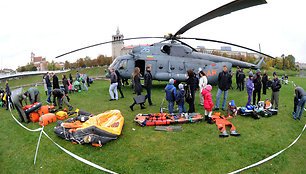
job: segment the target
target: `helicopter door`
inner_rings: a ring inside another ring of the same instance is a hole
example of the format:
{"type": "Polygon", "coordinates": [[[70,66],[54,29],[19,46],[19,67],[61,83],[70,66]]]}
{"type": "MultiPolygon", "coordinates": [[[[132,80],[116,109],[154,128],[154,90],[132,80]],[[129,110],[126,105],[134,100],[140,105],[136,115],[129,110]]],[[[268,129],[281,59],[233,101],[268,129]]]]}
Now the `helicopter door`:
{"type": "Polygon", "coordinates": [[[140,69],[140,73],[142,77],[144,76],[145,68],[145,61],[143,60],[136,60],[135,63],[135,67],[139,67],[140,69]]]}

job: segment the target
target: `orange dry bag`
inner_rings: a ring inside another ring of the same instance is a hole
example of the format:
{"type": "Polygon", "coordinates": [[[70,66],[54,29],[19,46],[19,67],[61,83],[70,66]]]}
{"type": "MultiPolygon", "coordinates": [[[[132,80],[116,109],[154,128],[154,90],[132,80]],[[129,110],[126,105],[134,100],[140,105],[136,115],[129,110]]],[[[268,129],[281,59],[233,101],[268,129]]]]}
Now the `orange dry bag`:
{"type": "Polygon", "coordinates": [[[47,113],[49,114],[45,114],[40,117],[39,121],[39,125],[44,126],[45,126],[52,123],[57,121],[56,116],[56,115],[52,113],[47,113]]]}

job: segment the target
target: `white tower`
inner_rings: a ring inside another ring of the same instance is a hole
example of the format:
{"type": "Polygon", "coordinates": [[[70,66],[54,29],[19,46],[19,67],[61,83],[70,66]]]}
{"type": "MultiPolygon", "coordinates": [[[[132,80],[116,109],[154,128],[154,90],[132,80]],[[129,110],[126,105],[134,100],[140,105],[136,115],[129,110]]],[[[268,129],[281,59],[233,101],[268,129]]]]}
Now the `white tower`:
{"type": "Polygon", "coordinates": [[[112,59],[115,59],[116,57],[120,56],[121,49],[124,47],[124,43],[122,39],[124,38],[123,34],[120,34],[119,27],[117,27],[116,35],[112,35],[112,41],[116,41],[114,42],[112,42],[112,59]]]}

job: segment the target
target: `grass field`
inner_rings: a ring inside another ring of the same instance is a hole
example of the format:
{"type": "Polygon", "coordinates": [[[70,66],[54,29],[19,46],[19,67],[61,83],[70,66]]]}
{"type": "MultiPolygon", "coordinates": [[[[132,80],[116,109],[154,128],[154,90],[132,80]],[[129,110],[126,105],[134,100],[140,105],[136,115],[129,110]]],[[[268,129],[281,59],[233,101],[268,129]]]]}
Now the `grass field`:
{"type": "MultiPolygon", "coordinates": [[[[164,96],[163,91],[166,83],[155,81],[152,92],[152,100],[157,106],[148,106],[142,111],[138,105],[134,107],[135,112],[130,111],[129,106],[132,102],[133,93],[130,86],[123,87],[125,98],[109,102],[109,81],[96,81],[86,92],[71,94],[71,103],[73,107],[82,109],[96,114],[113,109],[119,109],[124,117],[125,121],[121,136],[116,140],[108,143],[101,148],[94,147],[90,145],[76,145],[58,137],[52,132],[56,123],[46,126],[44,130],[57,143],[68,150],[84,158],[101,166],[119,173],[227,173],[244,167],[257,162],[283,149],[293,142],[300,133],[306,122],[305,111],[300,122],[292,119],[293,97],[294,90],[292,85],[282,86],[280,94],[280,103],[278,115],[257,120],[251,118],[239,116],[230,120],[236,127],[241,137],[218,138],[219,133],[216,125],[210,125],[204,122],[189,124],[182,124],[183,130],[178,132],[162,132],[154,131],[154,127],[141,127],[132,121],[137,113],[151,113],[159,111],[159,106],[164,96]]],[[[0,116],[2,120],[0,124],[0,159],[1,173],[102,173],[100,171],[72,158],[54,145],[49,139],[42,135],[37,161],[34,167],[33,162],[38,137],[40,132],[29,132],[19,126],[4,108],[0,108],[0,116]]],[[[296,144],[275,158],[259,166],[247,170],[241,173],[306,173],[305,162],[306,139],[304,134],[296,144]]],[[[235,90],[229,90],[228,101],[234,99],[237,105],[245,105],[247,101],[246,91],[242,92],[235,90]]],[[[301,86],[306,87],[306,78],[291,77],[290,80],[301,86]]],[[[204,109],[199,106],[198,91],[196,97],[196,112],[204,113],[204,109]]],[[[25,125],[32,129],[41,127],[36,122],[25,125]]],[[[214,105],[217,88],[213,86],[212,94],[214,105]]],[[[46,101],[42,86],[40,86],[42,101],[46,101]]],[[[261,99],[270,98],[272,90],[268,90],[267,95],[261,99]]],[[[16,110],[12,113],[19,119],[16,110]]]]}

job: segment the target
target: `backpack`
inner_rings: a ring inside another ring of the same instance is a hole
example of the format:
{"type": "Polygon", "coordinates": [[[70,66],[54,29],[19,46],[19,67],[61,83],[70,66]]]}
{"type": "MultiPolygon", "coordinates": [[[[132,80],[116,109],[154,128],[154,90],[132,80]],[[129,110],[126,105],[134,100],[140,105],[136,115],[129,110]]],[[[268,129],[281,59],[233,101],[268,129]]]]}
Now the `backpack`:
{"type": "Polygon", "coordinates": [[[191,101],[192,99],[192,95],[191,90],[189,85],[187,85],[185,92],[185,97],[186,101],[191,101]]]}

